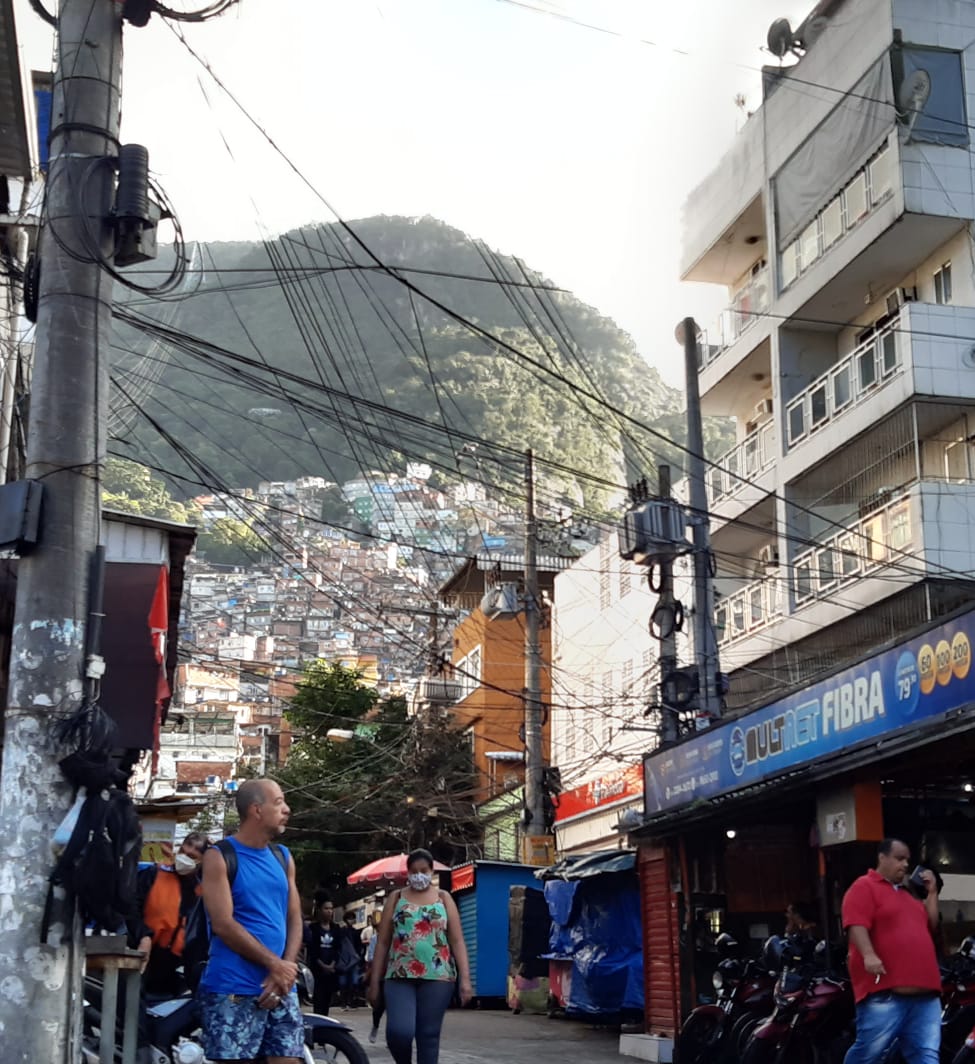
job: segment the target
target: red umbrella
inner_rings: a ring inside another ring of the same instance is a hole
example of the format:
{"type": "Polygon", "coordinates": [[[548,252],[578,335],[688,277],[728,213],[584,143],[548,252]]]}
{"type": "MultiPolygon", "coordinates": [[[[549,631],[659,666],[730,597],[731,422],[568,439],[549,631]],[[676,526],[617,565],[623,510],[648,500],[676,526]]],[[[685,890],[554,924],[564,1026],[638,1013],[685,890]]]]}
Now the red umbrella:
{"type": "MultiPolygon", "coordinates": [[[[355,885],[384,882],[405,884],[407,877],[407,854],[402,853],[381,858],[370,863],[350,874],[347,878],[348,885],[355,885]]],[[[434,872],[448,871],[447,866],[435,861],[434,866],[434,872]]]]}

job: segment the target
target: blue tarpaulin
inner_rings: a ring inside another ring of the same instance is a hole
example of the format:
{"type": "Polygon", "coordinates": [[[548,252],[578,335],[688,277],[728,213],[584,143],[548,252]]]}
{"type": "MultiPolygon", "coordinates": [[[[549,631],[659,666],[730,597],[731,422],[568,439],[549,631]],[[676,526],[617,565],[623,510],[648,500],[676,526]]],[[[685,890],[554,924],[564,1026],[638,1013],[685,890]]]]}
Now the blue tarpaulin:
{"type": "Polygon", "coordinates": [[[551,879],[545,882],[544,893],[552,921],[549,959],[572,961],[573,968],[565,1003],[567,1013],[594,1015],[618,1014],[622,1010],[642,1010],[644,1005],[643,982],[642,937],[638,882],[634,871],[616,871],[589,875],[570,881],[551,879]]]}

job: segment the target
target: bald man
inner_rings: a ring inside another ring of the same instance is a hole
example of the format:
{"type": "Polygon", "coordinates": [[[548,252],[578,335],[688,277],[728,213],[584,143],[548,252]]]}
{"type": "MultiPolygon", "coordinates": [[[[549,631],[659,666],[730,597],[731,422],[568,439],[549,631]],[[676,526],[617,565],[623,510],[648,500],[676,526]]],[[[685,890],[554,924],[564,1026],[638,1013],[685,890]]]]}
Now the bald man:
{"type": "Polygon", "coordinates": [[[212,929],[209,960],[201,981],[199,995],[205,1035],[205,1052],[208,1060],[246,1062],[267,1060],[267,1064],[289,1064],[303,1057],[303,1024],[295,988],[297,956],[302,942],[303,923],[293,861],[288,851],[275,840],[285,831],[290,811],[278,784],[270,780],[247,780],[235,794],[240,823],[237,833],[229,839],[237,858],[237,868],[231,884],[224,855],[214,847],[204,856],[202,891],[212,929]]]}

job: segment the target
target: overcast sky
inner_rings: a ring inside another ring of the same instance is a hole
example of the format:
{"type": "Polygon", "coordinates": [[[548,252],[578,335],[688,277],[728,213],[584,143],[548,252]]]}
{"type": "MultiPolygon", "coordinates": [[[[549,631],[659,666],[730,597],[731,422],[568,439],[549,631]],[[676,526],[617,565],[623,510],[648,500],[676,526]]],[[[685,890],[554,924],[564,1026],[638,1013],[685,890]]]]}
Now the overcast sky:
{"type": "MultiPolygon", "coordinates": [[[[187,38],[333,208],[348,220],[373,214],[432,215],[516,256],[615,320],[634,336],[643,354],[673,383],[680,382],[681,356],[672,336],[675,322],[689,312],[706,325],[725,301],[718,289],[678,284],[680,209],[687,192],[717,163],[745,119],[735,95],[757,106],[767,27],[777,15],[801,22],[814,0],[474,0],[242,0],[236,12],[202,26],[186,26],[187,38]],[[622,37],[581,26],[568,18],[618,32],[622,37]]],[[[148,146],[153,169],[177,207],[187,240],[248,239],[335,217],[255,132],[159,17],[143,30],[126,27],[122,137],[148,146]]],[[[25,0],[15,0],[23,49],[29,66],[50,69],[51,36],[25,0]]]]}

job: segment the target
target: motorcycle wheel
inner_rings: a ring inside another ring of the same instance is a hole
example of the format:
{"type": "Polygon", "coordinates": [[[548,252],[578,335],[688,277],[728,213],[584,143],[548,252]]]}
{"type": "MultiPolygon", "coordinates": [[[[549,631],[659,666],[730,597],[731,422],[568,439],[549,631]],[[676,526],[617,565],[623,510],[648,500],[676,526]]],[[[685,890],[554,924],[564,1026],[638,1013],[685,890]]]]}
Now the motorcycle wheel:
{"type": "Polygon", "coordinates": [[[735,1061],[741,1058],[753,1031],[761,1021],[762,1017],[751,1015],[744,1015],[734,1023],[728,1039],[728,1044],[735,1061]]]}
{"type": "Polygon", "coordinates": [[[739,1057],[739,1064],[777,1064],[788,1061],[792,1064],[794,1059],[784,1052],[787,1046],[781,1048],[773,1039],[759,1039],[752,1037],[748,1041],[739,1057]]]}
{"type": "Polygon", "coordinates": [[[682,1028],[678,1040],[678,1058],[682,1064],[717,1064],[725,1058],[720,1045],[723,1033],[722,1026],[714,1015],[696,1015],[692,1014],[682,1028]]]}
{"type": "Polygon", "coordinates": [[[364,1049],[350,1033],[341,1029],[319,1029],[318,1035],[321,1040],[311,1051],[306,1045],[305,1050],[306,1064],[364,1064],[369,1064],[369,1059],[364,1049]]]}

